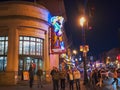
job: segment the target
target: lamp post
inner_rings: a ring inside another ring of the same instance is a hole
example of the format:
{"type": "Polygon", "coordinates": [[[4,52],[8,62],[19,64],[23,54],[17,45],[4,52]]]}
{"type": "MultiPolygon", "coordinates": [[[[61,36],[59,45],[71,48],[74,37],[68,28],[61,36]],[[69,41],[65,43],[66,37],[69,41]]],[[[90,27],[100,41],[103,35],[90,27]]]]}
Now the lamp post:
{"type": "Polygon", "coordinates": [[[86,45],[85,33],[84,24],[86,21],[87,20],[83,17],[81,17],[80,20],[80,24],[82,28],[82,43],[84,44],[80,45],[80,51],[81,51],[83,55],[82,54],[84,65],[84,84],[83,82],[84,85],[88,83],[87,70],[86,65],[87,55],[88,50],[89,52],[89,47],[90,46],[86,45]]]}

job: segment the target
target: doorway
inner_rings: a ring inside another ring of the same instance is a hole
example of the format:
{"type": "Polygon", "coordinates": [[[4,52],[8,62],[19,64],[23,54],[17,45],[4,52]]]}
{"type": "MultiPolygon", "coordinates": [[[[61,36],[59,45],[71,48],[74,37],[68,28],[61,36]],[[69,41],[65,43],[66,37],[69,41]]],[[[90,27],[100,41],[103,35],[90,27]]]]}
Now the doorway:
{"type": "Polygon", "coordinates": [[[21,59],[20,57],[19,63],[19,67],[18,70],[19,68],[18,72],[19,76],[20,74],[21,76],[23,71],[28,71],[31,63],[33,63],[35,66],[35,74],[38,69],[39,66],[42,70],[43,68],[43,60],[41,58],[37,58],[33,57],[35,58],[31,57],[22,57],[21,59]]]}

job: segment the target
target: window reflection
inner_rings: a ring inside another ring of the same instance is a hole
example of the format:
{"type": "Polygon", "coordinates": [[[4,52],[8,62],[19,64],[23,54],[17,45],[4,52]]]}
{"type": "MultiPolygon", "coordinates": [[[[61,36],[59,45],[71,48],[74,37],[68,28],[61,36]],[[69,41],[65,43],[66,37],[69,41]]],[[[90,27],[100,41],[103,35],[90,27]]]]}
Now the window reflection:
{"type": "Polygon", "coordinates": [[[0,57],[0,71],[3,71],[3,57],[0,57]]]}
{"type": "Polygon", "coordinates": [[[40,55],[40,43],[36,43],[36,54],[39,55],[40,55]]]}
{"type": "Polygon", "coordinates": [[[27,54],[28,56],[29,52],[29,41],[24,41],[23,45],[24,51],[23,49],[23,54],[27,54]]]}
{"type": "Polygon", "coordinates": [[[8,41],[5,41],[5,55],[7,55],[8,47],[8,41]]]}
{"type": "Polygon", "coordinates": [[[19,50],[20,48],[19,53],[20,54],[22,54],[22,48],[23,44],[22,46],[22,41],[20,41],[19,50]]]}
{"type": "Polygon", "coordinates": [[[4,54],[4,41],[0,41],[0,54],[4,54]]]}
{"type": "Polygon", "coordinates": [[[0,71],[5,71],[7,63],[7,58],[5,57],[0,57],[0,71]]]}
{"type": "Polygon", "coordinates": [[[7,54],[8,44],[8,37],[0,37],[0,55],[6,55],[7,54]]]}
{"type": "Polygon", "coordinates": [[[35,55],[35,42],[31,42],[30,47],[30,53],[31,55],[35,55]]]}
{"type": "Polygon", "coordinates": [[[29,37],[24,37],[24,40],[29,40],[29,37]]]}

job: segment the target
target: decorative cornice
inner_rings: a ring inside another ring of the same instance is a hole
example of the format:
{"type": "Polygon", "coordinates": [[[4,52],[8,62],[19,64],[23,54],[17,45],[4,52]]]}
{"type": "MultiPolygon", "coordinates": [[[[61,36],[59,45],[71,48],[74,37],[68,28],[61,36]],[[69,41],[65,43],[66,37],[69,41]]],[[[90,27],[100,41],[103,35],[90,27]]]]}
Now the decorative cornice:
{"type": "Polygon", "coordinates": [[[48,22],[42,19],[34,17],[21,15],[9,15],[7,16],[0,16],[0,18],[1,20],[6,19],[19,19],[30,20],[34,20],[39,22],[43,22],[48,25],[50,26],[51,24],[48,22]]]}

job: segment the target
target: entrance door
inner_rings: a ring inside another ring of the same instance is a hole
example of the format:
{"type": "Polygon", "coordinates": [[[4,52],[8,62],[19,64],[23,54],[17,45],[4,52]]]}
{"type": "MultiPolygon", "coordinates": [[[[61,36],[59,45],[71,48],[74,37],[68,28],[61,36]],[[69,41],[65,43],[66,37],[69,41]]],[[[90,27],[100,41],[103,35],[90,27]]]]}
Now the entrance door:
{"type": "Polygon", "coordinates": [[[43,60],[39,58],[27,57],[23,57],[25,58],[21,58],[19,62],[19,75],[22,74],[23,71],[28,71],[31,63],[35,64],[35,74],[38,69],[39,66],[42,70],[43,68],[43,60]]]}

